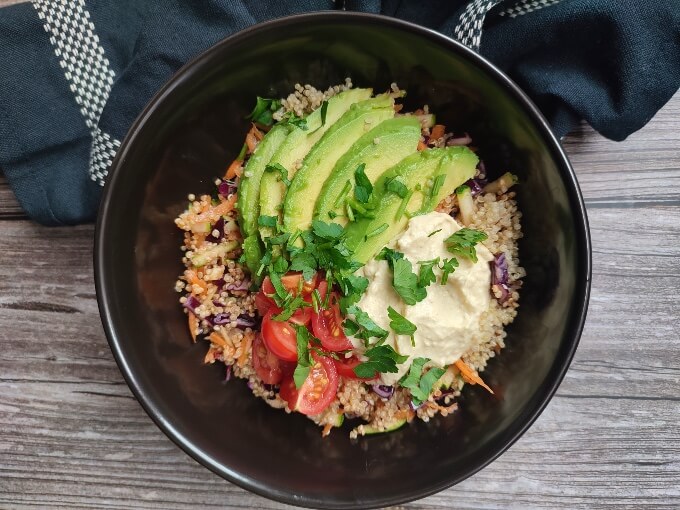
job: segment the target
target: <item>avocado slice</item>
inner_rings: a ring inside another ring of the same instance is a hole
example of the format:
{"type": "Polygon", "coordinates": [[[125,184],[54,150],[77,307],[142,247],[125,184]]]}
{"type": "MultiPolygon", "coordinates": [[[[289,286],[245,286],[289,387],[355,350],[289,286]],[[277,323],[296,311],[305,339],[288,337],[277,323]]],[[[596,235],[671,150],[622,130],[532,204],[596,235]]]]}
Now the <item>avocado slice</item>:
{"type": "Polygon", "coordinates": [[[313,216],[313,205],[319,196],[322,187],[337,162],[359,138],[374,126],[387,119],[394,117],[394,99],[386,94],[351,105],[348,111],[336,122],[328,130],[312,148],[303,161],[302,165],[296,173],[286,194],[283,211],[283,228],[289,232],[308,229],[311,224],[313,216]]]}
{"type": "Polygon", "coordinates": [[[407,419],[397,419],[384,428],[379,428],[369,425],[364,425],[363,430],[365,435],[371,435],[390,432],[394,431],[400,428],[407,423],[407,419]]]}
{"type": "Polygon", "coordinates": [[[259,200],[261,180],[266,167],[273,155],[286,138],[290,130],[290,126],[286,124],[277,124],[264,136],[246,164],[238,188],[238,201],[237,208],[242,231],[247,237],[257,232],[258,225],[257,220],[260,214],[259,200]]]}
{"type": "Polygon", "coordinates": [[[244,238],[242,246],[245,262],[251,274],[251,280],[259,284],[261,278],[256,275],[259,268],[260,262],[264,254],[260,241],[256,233],[244,238]]]}
{"type": "Polygon", "coordinates": [[[373,183],[388,169],[410,154],[415,152],[421,135],[421,125],[419,119],[413,116],[400,116],[382,122],[359,138],[352,146],[337,162],[330,175],[324,183],[314,209],[314,218],[327,222],[331,220],[342,225],[347,222],[343,214],[343,192],[352,197],[351,188],[346,187],[348,182],[353,182],[355,169],[361,164],[365,164],[364,171],[369,180],[373,183]]]}
{"type": "Polygon", "coordinates": [[[466,147],[446,147],[429,149],[410,155],[384,173],[375,184],[373,194],[373,219],[363,218],[349,224],[345,229],[347,246],[354,251],[353,258],[360,262],[365,263],[406,227],[409,215],[427,213],[434,209],[441,199],[452,192],[459,185],[473,177],[478,159],[476,155],[466,147]],[[397,179],[409,189],[409,195],[402,198],[396,192],[386,190],[386,183],[392,179],[397,179]],[[433,189],[434,180],[439,181],[438,189],[433,189]],[[415,189],[420,184],[420,191],[415,189]]]}
{"type": "MultiPolygon", "coordinates": [[[[349,89],[329,98],[324,122],[323,123],[321,107],[305,117],[307,130],[295,126],[272,157],[269,164],[278,164],[288,170],[288,179],[292,179],[297,170],[296,163],[302,161],[309,151],[324,134],[354,103],[368,99],[372,94],[372,89],[349,89]]],[[[265,172],[262,178],[259,191],[260,211],[261,215],[280,217],[282,205],[286,191],[278,173],[265,172]]],[[[271,228],[265,227],[260,227],[260,234],[263,239],[272,235],[271,228]]]]}

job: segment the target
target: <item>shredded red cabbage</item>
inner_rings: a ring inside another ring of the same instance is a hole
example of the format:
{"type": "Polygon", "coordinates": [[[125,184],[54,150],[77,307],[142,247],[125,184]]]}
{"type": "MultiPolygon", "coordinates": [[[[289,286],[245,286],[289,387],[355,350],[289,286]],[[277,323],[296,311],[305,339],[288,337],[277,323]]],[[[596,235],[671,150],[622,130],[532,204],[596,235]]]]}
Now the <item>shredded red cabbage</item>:
{"type": "Polygon", "coordinates": [[[220,217],[211,228],[210,234],[206,237],[206,241],[214,243],[219,243],[224,236],[224,219],[220,217]],[[214,234],[217,230],[218,234],[216,237],[214,234]]]}
{"type": "Polygon", "coordinates": [[[218,189],[218,193],[225,198],[229,198],[227,197],[237,191],[237,186],[235,182],[230,180],[225,180],[219,184],[218,189]]]}
{"type": "Polygon", "coordinates": [[[383,398],[389,399],[394,393],[394,387],[385,385],[374,384],[371,389],[378,395],[383,398]]]}
{"type": "Polygon", "coordinates": [[[492,287],[495,287],[500,290],[501,296],[498,298],[499,302],[504,303],[509,297],[510,293],[510,289],[508,285],[509,277],[509,273],[507,261],[505,253],[500,253],[495,255],[493,260],[490,262],[492,275],[491,282],[492,287]]]}
{"type": "Polygon", "coordinates": [[[457,137],[453,137],[447,140],[446,145],[449,146],[467,146],[472,142],[472,138],[465,132],[464,136],[457,137]]]}
{"type": "Polygon", "coordinates": [[[191,295],[188,295],[183,305],[183,306],[193,313],[196,314],[196,308],[200,306],[200,302],[195,296],[191,295]]]}
{"type": "Polygon", "coordinates": [[[250,280],[246,279],[245,279],[239,284],[227,284],[225,288],[229,291],[244,291],[249,289],[251,284],[250,280]]]}

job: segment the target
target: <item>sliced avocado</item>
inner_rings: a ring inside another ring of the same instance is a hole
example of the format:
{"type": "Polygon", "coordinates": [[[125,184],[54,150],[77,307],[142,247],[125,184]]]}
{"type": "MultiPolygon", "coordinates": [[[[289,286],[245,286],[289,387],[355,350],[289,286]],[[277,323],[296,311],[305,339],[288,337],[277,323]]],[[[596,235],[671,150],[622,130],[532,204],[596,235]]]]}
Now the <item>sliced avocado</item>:
{"type": "Polygon", "coordinates": [[[407,157],[384,173],[375,184],[373,194],[373,219],[363,218],[349,224],[345,229],[347,246],[354,251],[353,258],[364,264],[392,239],[402,231],[408,222],[408,216],[414,213],[421,214],[431,211],[438,203],[435,199],[447,189],[449,193],[474,175],[477,158],[467,147],[430,148],[407,157]],[[409,189],[409,194],[402,198],[397,193],[386,189],[386,183],[395,178],[409,189]],[[444,180],[432,196],[433,177],[443,174],[444,180]],[[421,190],[415,190],[419,184],[421,190]]]}
{"type": "Polygon", "coordinates": [[[384,428],[380,428],[369,425],[364,425],[363,430],[365,435],[370,435],[391,432],[396,430],[400,428],[407,423],[407,419],[396,419],[396,420],[384,428]]]}
{"type": "Polygon", "coordinates": [[[258,236],[256,234],[246,237],[243,241],[242,247],[244,255],[245,263],[251,274],[251,280],[259,283],[260,278],[256,275],[263,255],[263,250],[258,236]]]}
{"type": "Polygon", "coordinates": [[[295,175],[287,192],[284,202],[283,219],[284,229],[290,232],[307,229],[311,224],[313,216],[313,205],[318,197],[322,187],[337,162],[357,140],[374,126],[387,119],[394,117],[394,99],[387,95],[382,95],[355,104],[336,122],[328,130],[309,152],[295,175]]]}
{"type": "MultiPolygon", "coordinates": [[[[302,161],[309,151],[324,134],[354,103],[368,99],[372,94],[372,89],[350,89],[329,98],[326,110],[325,121],[323,123],[321,107],[305,117],[307,130],[295,126],[272,157],[269,164],[279,164],[288,171],[288,179],[292,179],[297,169],[296,164],[302,161]]],[[[284,185],[281,181],[280,174],[272,172],[265,172],[261,181],[259,194],[260,208],[260,214],[268,216],[281,216],[281,210],[286,190],[284,185]]],[[[272,236],[271,229],[267,227],[259,227],[262,238],[272,236]]]]}
{"type": "Polygon", "coordinates": [[[239,213],[240,225],[243,233],[247,236],[255,234],[258,228],[257,219],[260,213],[260,184],[266,166],[276,151],[286,138],[292,126],[285,124],[277,124],[264,136],[246,164],[238,188],[238,203],[237,208],[239,213]]]}
{"type": "Polygon", "coordinates": [[[369,180],[373,183],[388,169],[410,154],[415,153],[421,134],[421,126],[417,117],[409,116],[402,116],[383,121],[358,139],[352,146],[337,162],[330,175],[324,183],[316,203],[314,213],[314,218],[327,222],[332,220],[343,225],[347,222],[343,214],[344,209],[343,192],[352,197],[351,187],[347,187],[347,182],[354,182],[354,172],[361,163],[365,164],[364,171],[369,180]]]}

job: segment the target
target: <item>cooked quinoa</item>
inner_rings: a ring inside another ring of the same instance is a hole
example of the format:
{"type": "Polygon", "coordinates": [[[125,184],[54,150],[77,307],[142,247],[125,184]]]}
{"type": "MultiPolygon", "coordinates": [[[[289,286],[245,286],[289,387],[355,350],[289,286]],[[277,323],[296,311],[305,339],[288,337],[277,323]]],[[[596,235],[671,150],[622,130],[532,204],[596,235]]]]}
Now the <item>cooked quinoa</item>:
{"type": "MultiPolygon", "coordinates": [[[[228,377],[246,379],[254,395],[261,398],[272,407],[291,412],[285,400],[280,397],[277,385],[264,385],[253,366],[252,344],[259,332],[260,323],[249,271],[239,260],[242,253],[241,244],[243,240],[234,204],[237,198],[238,180],[249,154],[246,159],[232,164],[231,169],[237,178],[216,180],[219,191],[217,197],[188,195],[189,207],[175,221],[177,227],[183,230],[182,261],[186,268],[175,284],[175,290],[182,295],[179,299],[187,316],[193,341],[204,338],[210,343],[204,362],[211,364],[217,362],[226,365],[228,377]]],[[[521,213],[518,209],[514,192],[501,182],[483,187],[473,198],[473,212],[465,226],[485,233],[488,237],[483,243],[492,254],[505,254],[508,274],[506,294],[498,285],[492,285],[490,307],[482,313],[474,337],[474,346],[461,357],[464,362],[478,372],[483,372],[489,361],[505,347],[505,327],[514,320],[519,304],[519,292],[525,272],[519,263],[518,242],[521,237],[521,213]]],[[[451,364],[442,378],[448,377],[451,383],[447,391],[436,389],[421,406],[413,406],[409,389],[397,386],[389,398],[380,397],[366,381],[340,377],[336,398],[323,412],[310,418],[322,428],[325,436],[336,425],[338,415],[360,419],[363,423],[351,429],[350,437],[355,438],[370,429],[374,432],[386,429],[397,420],[410,421],[417,417],[426,422],[437,415],[447,416],[457,410],[456,399],[467,382],[459,370],[451,364]]],[[[281,108],[272,115],[276,121],[290,112],[301,117],[320,107],[325,100],[353,86],[348,77],[344,83],[322,91],[308,85],[295,84],[295,91],[281,101],[281,108]]],[[[431,137],[430,127],[423,125],[421,143],[431,147],[444,147],[448,145],[468,145],[470,141],[467,134],[444,133],[436,139],[431,137]]],[[[453,192],[438,204],[437,211],[449,214],[462,224],[457,197],[453,192]]],[[[474,178],[483,185],[488,182],[485,167],[481,163],[474,178]]],[[[428,107],[424,106],[417,114],[428,115],[428,107]]],[[[403,94],[394,84],[391,91],[396,95],[403,94]]],[[[253,140],[253,151],[262,137],[253,140]]]]}

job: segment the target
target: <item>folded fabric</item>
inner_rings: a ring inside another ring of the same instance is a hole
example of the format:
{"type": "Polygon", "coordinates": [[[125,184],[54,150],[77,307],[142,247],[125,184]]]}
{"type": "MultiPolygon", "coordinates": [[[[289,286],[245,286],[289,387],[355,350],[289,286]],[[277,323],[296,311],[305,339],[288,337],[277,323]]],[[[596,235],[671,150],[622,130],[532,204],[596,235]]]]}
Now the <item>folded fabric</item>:
{"type": "Polygon", "coordinates": [[[376,13],[404,19],[441,31],[480,52],[509,74],[536,102],[561,137],[583,119],[608,138],[621,140],[644,125],[674,94],[680,83],[680,11],[677,0],[636,1],[624,0],[417,0],[282,0],[270,3],[259,0],[183,0],[98,2],[87,0],[36,0],[0,9],[0,165],[21,204],[31,218],[48,225],[81,223],[94,220],[105,176],[127,130],[149,99],[181,65],[219,40],[239,30],[265,20],[296,13],[340,8],[376,13]]]}

